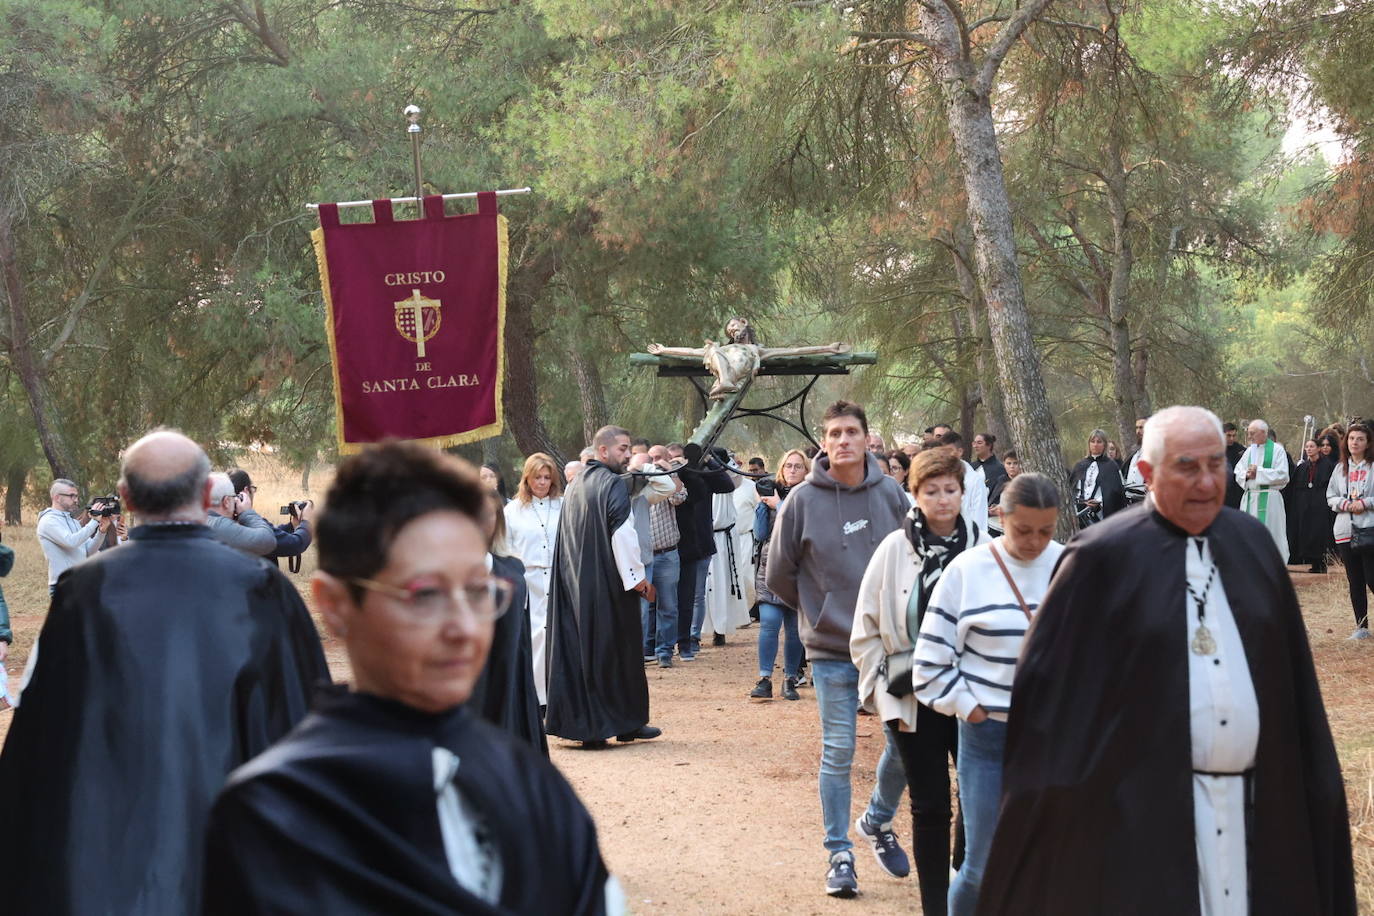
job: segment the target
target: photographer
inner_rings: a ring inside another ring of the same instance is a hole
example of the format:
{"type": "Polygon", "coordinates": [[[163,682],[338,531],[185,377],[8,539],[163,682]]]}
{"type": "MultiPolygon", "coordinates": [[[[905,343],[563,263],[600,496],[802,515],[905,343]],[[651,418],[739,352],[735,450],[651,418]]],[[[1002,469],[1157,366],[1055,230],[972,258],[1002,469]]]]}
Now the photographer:
{"type": "Polygon", "coordinates": [[[61,574],[97,551],[102,535],[111,527],[113,516],[94,517],[85,509],[75,519],[72,514],[80,503],[77,485],[68,479],[56,479],[50,487],[51,506],[40,514],[36,530],[37,536],[48,562],[49,570],[49,589],[51,594],[61,574]]]}
{"type": "Polygon", "coordinates": [[[234,485],[226,473],[211,473],[209,477],[211,485],[208,524],[214,537],[223,543],[249,554],[266,557],[276,549],[277,541],[274,528],[253,509],[253,493],[249,488],[235,494],[234,485]]]}
{"type": "Polygon", "coordinates": [[[122,514],[122,509],[118,496],[109,495],[93,499],[88,511],[93,518],[109,517],[111,522],[104,532],[97,537],[97,552],[107,550],[128,541],[128,532],[122,514]]]}
{"type": "MultiPolygon", "coordinates": [[[[272,527],[275,539],[275,548],[265,555],[268,559],[293,558],[302,555],[312,543],[312,529],[311,520],[315,507],[312,500],[303,500],[291,503],[287,509],[289,521],[272,527]]],[[[236,494],[248,493],[250,505],[258,489],[252,482],[248,473],[240,468],[227,472],[236,494]]]]}

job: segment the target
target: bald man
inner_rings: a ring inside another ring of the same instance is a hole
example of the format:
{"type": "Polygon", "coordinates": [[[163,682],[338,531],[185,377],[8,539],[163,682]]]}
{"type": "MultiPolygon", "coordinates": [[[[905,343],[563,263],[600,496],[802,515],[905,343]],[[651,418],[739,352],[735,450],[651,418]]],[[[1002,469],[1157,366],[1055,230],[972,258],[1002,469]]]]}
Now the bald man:
{"type": "Polygon", "coordinates": [[[1082,532],[1067,545],[1017,660],[1006,744],[1000,817],[985,874],[978,916],[1141,914],[1180,916],[1354,916],[1356,909],[1351,848],[1343,783],[1295,591],[1268,531],[1253,517],[1224,505],[1228,466],[1222,424],[1213,413],[1197,407],[1171,407],[1151,417],[1144,426],[1139,466],[1150,493],[1143,507],[1121,512],[1082,532]]]}
{"type": "Polygon", "coordinates": [[[210,807],[227,774],[284,735],[306,714],[310,689],[329,676],[317,632],[295,588],[275,567],[217,542],[206,523],[210,494],[208,459],[198,445],[176,432],[158,430],[127,449],[118,492],[140,522],[124,547],[98,554],[61,574],[41,635],[41,649],[0,758],[0,785],[8,786],[0,851],[5,870],[5,907],[8,912],[58,914],[115,913],[175,916],[200,913],[204,830],[210,807]]]}

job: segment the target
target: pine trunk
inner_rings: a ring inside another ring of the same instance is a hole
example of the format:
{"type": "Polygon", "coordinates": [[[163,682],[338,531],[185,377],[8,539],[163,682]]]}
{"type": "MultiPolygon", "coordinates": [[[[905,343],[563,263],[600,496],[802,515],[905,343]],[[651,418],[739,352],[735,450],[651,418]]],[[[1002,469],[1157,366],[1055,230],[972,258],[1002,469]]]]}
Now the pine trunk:
{"type": "Polygon", "coordinates": [[[22,523],[22,506],[24,487],[29,471],[28,466],[16,466],[9,469],[5,476],[6,492],[4,508],[5,524],[10,525],[17,525],[22,523]]]}
{"type": "MultiPolygon", "coordinates": [[[[1113,253],[1106,313],[1110,346],[1113,360],[1114,403],[1120,443],[1133,442],[1137,405],[1137,386],[1132,360],[1129,293],[1134,260],[1134,254],[1130,239],[1129,212],[1126,201],[1126,174],[1116,173],[1107,187],[1107,200],[1111,216],[1113,232],[1113,253]]],[[[1116,153],[1113,165],[1120,162],[1120,154],[1116,153]]]]}
{"type": "Polygon", "coordinates": [[[605,399],[604,388],[595,362],[588,356],[580,335],[570,343],[569,352],[571,366],[578,388],[579,398],[582,411],[582,426],[585,441],[589,443],[593,441],[596,431],[609,424],[609,412],[605,399]]]}
{"type": "Polygon", "coordinates": [[[556,272],[556,259],[552,247],[545,247],[539,254],[513,272],[508,285],[506,315],[504,397],[505,423],[522,455],[527,456],[536,452],[548,453],[560,466],[565,460],[542,420],[535,362],[535,332],[532,315],[535,304],[556,272]]]}
{"type": "MultiPolygon", "coordinates": [[[[1068,476],[1034,341],[1017,259],[1010,202],[1008,198],[989,96],[974,91],[974,69],[967,60],[953,54],[937,53],[931,55],[934,74],[942,89],[946,114],[962,169],[980,284],[987,303],[987,318],[1012,437],[1027,470],[1044,473],[1061,487],[1063,508],[1058,534],[1065,538],[1077,528],[1066,484],[1068,476]]],[[[927,31],[938,34],[948,25],[942,19],[927,31]]],[[[928,6],[921,6],[921,17],[940,16],[928,6]]]]}
{"type": "Polygon", "coordinates": [[[76,479],[76,463],[61,428],[60,412],[51,393],[32,336],[22,280],[18,267],[16,246],[11,213],[0,207],[0,275],[10,316],[10,354],[11,362],[27,395],[39,441],[54,478],[76,479]]]}

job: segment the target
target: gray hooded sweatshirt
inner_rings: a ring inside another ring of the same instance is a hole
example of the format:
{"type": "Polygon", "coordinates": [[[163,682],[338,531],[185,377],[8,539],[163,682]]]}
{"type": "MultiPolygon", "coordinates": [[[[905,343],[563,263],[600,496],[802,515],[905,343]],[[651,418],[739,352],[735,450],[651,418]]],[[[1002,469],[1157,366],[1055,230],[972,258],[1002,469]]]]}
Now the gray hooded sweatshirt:
{"type": "Polygon", "coordinates": [[[911,505],[899,484],[882,472],[875,458],[867,454],[865,478],[853,488],[837,481],[829,474],[829,458],[818,456],[807,479],[792,490],[781,505],[769,543],[766,578],[767,587],[792,608],[799,609],[801,637],[810,658],[851,661],[850,636],[860,583],[870,558],[885,537],[900,526],[911,505]]]}

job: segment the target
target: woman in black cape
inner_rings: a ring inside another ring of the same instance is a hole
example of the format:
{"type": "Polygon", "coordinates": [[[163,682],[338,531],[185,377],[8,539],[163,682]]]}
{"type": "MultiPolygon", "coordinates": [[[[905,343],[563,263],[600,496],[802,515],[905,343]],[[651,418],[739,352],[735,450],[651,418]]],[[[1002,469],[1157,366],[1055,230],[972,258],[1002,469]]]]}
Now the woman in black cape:
{"type": "Polygon", "coordinates": [[[1084,527],[1101,521],[1126,506],[1124,486],[1119,464],[1108,457],[1106,451],[1108,439],[1104,430],[1094,429],[1089,438],[1087,456],[1075,465],[1070,475],[1070,486],[1078,514],[1080,526],[1084,527]]]}
{"type": "Polygon", "coordinates": [[[1311,439],[1304,442],[1304,455],[1297,465],[1286,489],[1292,491],[1292,512],[1290,516],[1294,521],[1294,536],[1290,542],[1290,561],[1295,564],[1308,563],[1312,573],[1323,573],[1327,571],[1328,554],[1334,551],[1333,527],[1335,516],[1327,504],[1326,490],[1337,459],[1322,453],[1318,441],[1311,439]]]}

